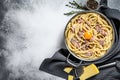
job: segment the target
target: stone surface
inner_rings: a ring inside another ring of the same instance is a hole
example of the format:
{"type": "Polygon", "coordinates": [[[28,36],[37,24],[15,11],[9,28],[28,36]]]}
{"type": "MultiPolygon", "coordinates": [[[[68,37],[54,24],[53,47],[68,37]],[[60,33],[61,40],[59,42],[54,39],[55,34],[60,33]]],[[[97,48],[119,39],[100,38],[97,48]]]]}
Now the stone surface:
{"type": "MultiPolygon", "coordinates": [[[[65,80],[58,77],[57,77],[38,70],[41,63],[44,59],[52,56],[55,52],[56,51],[61,48],[65,48],[63,34],[65,26],[66,25],[68,21],[72,16],[67,17],[63,15],[64,12],[68,12],[72,10],[66,7],[65,8],[65,4],[73,0],[25,0],[21,1],[17,0],[0,0],[0,11],[1,9],[0,16],[0,23],[2,23],[0,26],[0,38],[2,35],[3,39],[4,40],[0,41],[1,45],[0,46],[0,80],[65,80]],[[5,42],[1,42],[6,40],[6,44],[2,44],[5,42]],[[5,46],[5,51],[4,49],[5,46]]],[[[118,9],[120,10],[120,0],[108,0],[108,3],[109,7],[113,8],[118,9]]],[[[77,0],[79,3],[79,1],[84,5],[86,1],[87,0],[77,0]]]]}

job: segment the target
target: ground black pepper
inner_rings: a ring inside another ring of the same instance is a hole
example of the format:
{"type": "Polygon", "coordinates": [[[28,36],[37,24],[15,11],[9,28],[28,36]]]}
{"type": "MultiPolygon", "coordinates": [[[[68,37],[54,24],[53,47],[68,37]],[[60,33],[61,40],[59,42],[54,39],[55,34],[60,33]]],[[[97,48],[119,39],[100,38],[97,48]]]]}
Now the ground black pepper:
{"type": "Polygon", "coordinates": [[[87,8],[90,9],[94,10],[98,8],[99,6],[98,2],[95,0],[88,0],[87,3],[87,8]]]}

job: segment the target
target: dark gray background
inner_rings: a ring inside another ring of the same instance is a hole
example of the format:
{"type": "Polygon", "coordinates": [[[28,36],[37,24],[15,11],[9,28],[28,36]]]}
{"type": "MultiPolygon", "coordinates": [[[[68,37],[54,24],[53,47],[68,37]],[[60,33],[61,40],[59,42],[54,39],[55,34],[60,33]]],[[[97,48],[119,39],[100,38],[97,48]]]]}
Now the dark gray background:
{"type": "MultiPolygon", "coordinates": [[[[13,4],[17,5],[13,7],[17,8],[21,8],[19,7],[24,6],[24,0],[23,1],[19,0],[0,0],[0,80],[29,80],[24,76],[18,78],[14,78],[14,75],[11,79],[9,76],[9,73],[11,73],[11,71],[7,69],[6,68],[5,64],[6,66],[6,55],[4,55],[4,51],[6,50],[5,44],[6,46],[6,39],[7,39],[5,35],[8,35],[9,31],[6,27],[3,28],[2,26],[3,24],[1,23],[4,18],[4,14],[10,9],[11,5],[10,4],[8,5],[5,1],[11,1],[12,6],[13,4]],[[8,7],[9,6],[9,9],[8,7]]],[[[120,0],[108,0],[108,6],[112,8],[119,9],[120,11],[120,0]]],[[[33,80],[58,80],[59,79],[60,80],[64,80],[60,78],[54,76],[53,78],[52,74],[49,78],[39,79],[38,79],[37,78],[33,80]]],[[[79,0],[84,4],[86,0],[79,0]]],[[[48,76],[46,75],[40,75],[41,78],[44,77],[48,76]]],[[[62,48],[64,45],[61,45],[62,48]]],[[[4,25],[5,25],[8,23],[4,24],[4,25]]],[[[44,55],[46,54],[41,54],[44,55]]],[[[101,0],[97,0],[99,1],[101,0]]],[[[30,7],[29,5],[28,7],[30,7]]]]}

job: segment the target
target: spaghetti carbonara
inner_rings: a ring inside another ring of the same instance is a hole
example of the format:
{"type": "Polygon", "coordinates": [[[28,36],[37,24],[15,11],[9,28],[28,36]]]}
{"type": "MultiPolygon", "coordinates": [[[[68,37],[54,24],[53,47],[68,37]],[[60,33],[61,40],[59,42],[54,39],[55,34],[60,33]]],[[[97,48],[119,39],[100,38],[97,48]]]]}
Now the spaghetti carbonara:
{"type": "Polygon", "coordinates": [[[92,60],[97,59],[101,57],[106,54],[106,53],[111,46],[112,46],[113,36],[113,29],[105,19],[100,15],[98,13],[90,12],[91,13],[86,13],[80,14],[74,17],[67,25],[65,33],[66,43],[71,52],[72,52],[76,55],[82,59],[88,60],[92,60]]]}

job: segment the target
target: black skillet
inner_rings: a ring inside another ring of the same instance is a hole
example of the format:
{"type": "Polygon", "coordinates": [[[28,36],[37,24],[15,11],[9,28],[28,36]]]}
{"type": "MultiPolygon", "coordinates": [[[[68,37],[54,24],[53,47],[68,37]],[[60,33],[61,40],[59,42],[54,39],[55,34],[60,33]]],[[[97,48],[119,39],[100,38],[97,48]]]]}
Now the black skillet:
{"type": "MultiPolygon", "coordinates": [[[[92,13],[90,12],[95,13],[97,13],[98,14],[108,22],[108,24],[112,26],[113,30],[113,39],[112,43],[113,45],[115,36],[114,32],[115,32],[112,24],[108,18],[103,14],[97,11],[99,8],[100,7],[98,3],[96,2],[98,1],[90,0],[88,0],[87,3],[87,8],[90,9],[86,11],[82,11],[77,14],[71,18],[68,22],[68,23],[74,18],[78,15],[88,13],[92,13]],[[93,2],[91,1],[93,1],[94,4],[89,4],[93,2]],[[95,3],[95,7],[94,5],[95,3]]],[[[103,56],[97,59],[92,60],[84,59],[81,58],[75,55],[75,53],[70,50],[66,43],[66,39],[65,41],[65,44],[67,48],[70,53],[67,58],[67,62],[75,67],[79,67],[81,64],[81,63],[85,61],[86,62],[93,62],[97,61],[101,59],[110,53],[111,50],[109,50],[113,47],[111,46],[112,47],[108,50],[107,50],[106,54],[103,56]],[[79,59],[80,62],[77,64],[75,64],[75,63],[71,61],[70,57],[71,55],[78,59],[79,59]]],[[[66,25],[65,32],[66,30],[67,26],[66,25]]],[[[64,32],[64,37],[65,35],[65,34],[64,32]]],[[[68,24],[67,23],[67,25],[68,25],[68,24]]]]}

